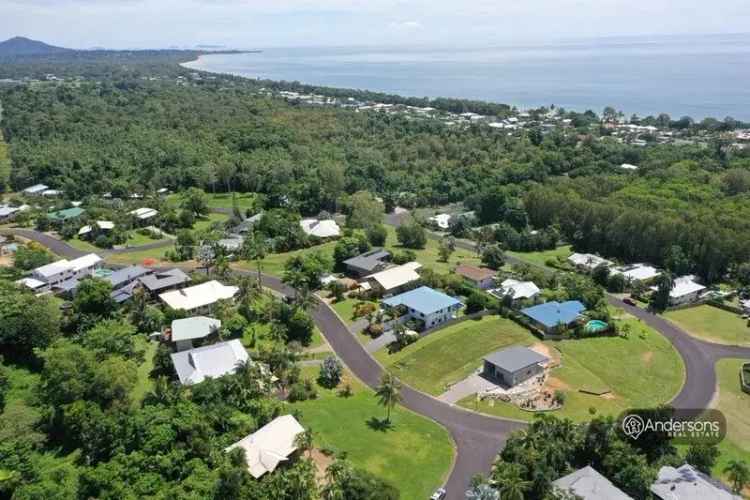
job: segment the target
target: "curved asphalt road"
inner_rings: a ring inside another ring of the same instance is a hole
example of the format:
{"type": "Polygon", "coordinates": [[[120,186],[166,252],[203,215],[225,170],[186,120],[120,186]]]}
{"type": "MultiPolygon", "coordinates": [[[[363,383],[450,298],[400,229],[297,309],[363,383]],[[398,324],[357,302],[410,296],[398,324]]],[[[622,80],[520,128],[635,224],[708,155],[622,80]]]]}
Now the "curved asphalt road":
{"type": "MultiPolygon", "coordinates": [[[[457,452],[455,463],[446,485],[449,499],[461,499],[470,479],[474,474],[488,471],[497,453],[511,432],[524,427],[522,423],[490,417],[467,411],[449,405],[405,385],[402,390],[403,404],[413,411],[437,421],[449,430],[456,444],[457,452]]],[[[674,346],[684,361],[687,378],[681,390],[669,404],[677,408],[709,408],[716,391],[715,363],[722,358],[750,358],[750,348],[716,344],[699,340],[665,319],[637,307],[631,306],[608,294],[609,303],[625,310],[664,335],[674,346]]],[[[312,312],[316,324],[336,353],[354,374],[371,387],[378,385],[383,369],[365,350],[331,308],[320,302],[312,312]]],[[[72,258],[85,254],[61,241],[33,230],[15,229],[5,231],[37,241],[61,256],[72,258]]],[[[293,290],[274,277],[263,275],[263,285],[286,295],[293,295],[293,290]]],[[[474,246],[471,242],[459,240],[456,246],[474,251],[474,246]]],[[[388,223],[397,225],[402,221],[400,216],[388,216],[388,223]]],[[[508,261],[527,264],[508,255],[508,261]]]]}

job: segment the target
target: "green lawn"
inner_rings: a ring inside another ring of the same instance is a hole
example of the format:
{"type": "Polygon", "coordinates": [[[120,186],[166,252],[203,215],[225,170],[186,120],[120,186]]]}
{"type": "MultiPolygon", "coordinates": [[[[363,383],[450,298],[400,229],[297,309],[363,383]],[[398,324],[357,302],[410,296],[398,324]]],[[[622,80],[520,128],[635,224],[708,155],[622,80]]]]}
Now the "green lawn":
{"type": "Polygon", "coordinates": [[[719,395],[716,408],[724,414],[727,420],[727,436],[719,446],[721,455],[714,469],[714,474],[718,476],[722,475],[722,470],[731,459],[744,460],[750,467],[750,395],[741,390],[739,380],[739,371],[743,363],[749,360],[725,359],[718,362],[716,367],[719,389],[719,395]]]}
{"type": "Polygon", "coordinates": [[[708,305],[701,305],[690,308],[665,312],[664,316],[694,336],[708,341],[725,344],[750,346],[750,329],[747,325],[747,320],[743,320],[739,315],[708,305]]]}
{"type": "Polygon", "coordinates": [[[154,239],[149,236],[143,235],[135,231],[131,231],[128,235],[125,245],[129,247],[136,247],[154,243],[162,239],[154,239]]]}
{"type": "MultiPolygon", "coordinates": [[[[330,449],[340,453],[344,452],[352,463],[388,481],[399,489],[403,499],[425,499],[443,482],[451,467],[454,451],[452,441],[447,431],[437,424],[400,407],[392,412],[392,427],[384,431],[367,424],[374,419],[383,419],[385,415],[384,409],[378,405],[374,393],[347,373],[346,380],[352,387],[354,394],[348,398],[339,397],[336,392],[318,387],[318,396],[316,400],[295,403],[291,406],[301,413],[301,424],[313,430],[316,447],[330,449]]],[[[302,375],[313,379],[318,375],[318,368],[305,368],[302,375]]]]}
{"type": "MultiPolygon", "coordinates": [[[[589,408],[594,408],[597,415],[617,415],[628,407],[649,407],[672,400],[684,383],[684,366],[678,354],[667,339],[634,318],[620,311],[615,311],[622,316],[621,322],[631,324],[631,332],[628,338],[608,337],[546,342],[547,346],[560,350],[562,366],[551,371],[553,387],[567,393],[564,407],[553,414],[579,421],[592,419],[589,408]],[[611,394],[602,396],[582,393],[581,389],[597,392],[609,390],[611,394]]],[[[484,401],[478,404],[479,411],[495,415],[516,418],[529,419],[534,415],[505,403],[484,401]]],[[[474,396],[459,402],[463,406],[470,409],[478,408],[474,396]]]]}
{"type": "MultiPolygon", "coordinates": [[[[427,243],[424,249],[417,250],[413,250],[416,254],[416,260],[422,264],[424,268],[431,268],[440,273],[445,273],[449,272],[459,264],[481,265],[481,259],[472,251],[457,248],[455,252],[451,255],[447,263],[440,260],[438,249],[440,243],[436,240],[428,238],[427,243]]],[[[397,252],[405,250],[398,243],[396,235],[396,229],[392,226],[386,226],[388,233],[385,247],[392,252],[397,252]]]]}
{"type": "Polygon", "coordinates": [[[449,385],[465,378],[480,367],[483,356],[496,350],[515,344],[530,345],[538,340],[524,328],[509,320],[496,316],[486,316],[478,320],[467,320],[447,327],[422,339],[394,354],[388,354],[387,349],[376,352],[375,357],[394,374],[408,384],[417,389],[433,395],[442,394],[449,385]]]}
{"type": "Polygon", "coordinates": [[[69,245],[72,247],[82,251],[95,253],[103,250],[87,241],[81,240],[76,237],[65,241],[69,245]]]}
{"type": "Polygon", "coordinates": [[[154,365],[153,359],[158,346],[157,342],[149,342],[144,336],[139,336],[136,342],[137,346],[144,349],[144,361],[139,366],[137,372],[137,383],[131,394],[131,398],[134,405],[139,405],[145,396],[153,387],[153,380],[149,377],[150,373],[153,369],[154,365]]]}
{"type": "MultiPolygon", "coordinates": [[[[276,276],[282,276],[284,269],[284,265],[289,258],[296,256],[318,251],[323,253],[332,258],[335,242],[329,242],[323,244],[303,249],[282,253],[268,254],[262,262],[262,270],[264,273],[276,276]]],[[[234,265],[240,269],[249,270],[256,270],[256,266],[255,261],[239,261],[234,265]]]]}
{"type": "MultiPolygon", "coordinates": [[[[231,193],[207,193],[208,205],[211,208],[220,208],[231,209],[233,206],[231,193]]],[[[237,193],[236,199],[238,208],[243,211],[246,209],[254,207],[255,195],[254,193],[237,193]]],[[[180,194],[172,194],[167,197],[167,201],[171,206],[179,206],[180,194]]]]}
{"type": "Polygon", "coordinates": [[[508,255],[525,261],[531,264],[543,267],[548,267],[545,262],[550,259],[555,259],[559,257],[564,259],[572,254],[571,245],[564,245],[552,250],[533,252],[507,252],[508,255]]]}
{"type": "Polygon", "coordinates": [[[111,254],[107,259],[108,262],[116,264],[142,264],[147,259],[154,259],[158,261],[165,260],[165,253],[169,250],[173,249],[173,245],[169,245],[164,247],[154,249],[130,252],[118,254],[111,254]]]}
{"type": "Polygon", "coordinates": [[[229,216],[225,214],[221,213],[209,213],[208,216],[197,219],[193,227],[194,230],[199,231],[205,230],[210,228],[215,222],[223,222],[228,220],[229,216]]]}

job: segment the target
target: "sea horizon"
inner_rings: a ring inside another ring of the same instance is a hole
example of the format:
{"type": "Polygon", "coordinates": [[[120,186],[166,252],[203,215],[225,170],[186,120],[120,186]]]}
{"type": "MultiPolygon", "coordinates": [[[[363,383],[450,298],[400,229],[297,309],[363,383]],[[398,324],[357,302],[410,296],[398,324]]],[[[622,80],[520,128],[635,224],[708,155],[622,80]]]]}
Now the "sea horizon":
{"type": "Polygon", "coordinates": [[[309,85],[387,93],[408,97],[455,98],[507,104],[522,109],[553,105],[570,110],[601,112],[604,107],[611,106],[627,115],[647,116],[668,113],[674,119],[687,115],[698,121],[710,116],[722,121],[726,116],[750,122],[750,88],[744,82],[750,81],[750,34],[734,34],[619,36],[591,39],[572,39],[564,41],[452,48],[420,46],[273,48],[258,48],[262,52],[227,54],[202,54],[197,60],[183,63],[185,68],[251,78],[304,83],[309,85]]]}

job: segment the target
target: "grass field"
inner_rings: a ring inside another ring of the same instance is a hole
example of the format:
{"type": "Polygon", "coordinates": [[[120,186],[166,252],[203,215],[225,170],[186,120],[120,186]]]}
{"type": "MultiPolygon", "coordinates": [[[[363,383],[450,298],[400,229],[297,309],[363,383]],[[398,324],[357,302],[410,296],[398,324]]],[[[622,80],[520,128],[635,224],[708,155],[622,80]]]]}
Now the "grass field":
{"type": "Polygon", "coordinates": [[[163,241],[160,238],[154,239],[149,236],[140,234],[136,231],[130,231],[127,239],[125,243],[126,246],[133,247],[141,246],[157,242],[158,241],[163,241]]]}
{"type": "Polygon", "coordinates": [[[143,264],[144,260],[149,259],[154,259],[158,261],[161,261],[165,259],[165,253],[173,248],[173,245],[169,245],[164,247],[154,249],[130,252],[119,254],[111,254],[107,259],[108,262],[116,264],[143,264]]]}
{"type": "MultiPolygon", "coordinates": [[[[348,325],[358,320],[353,317],[355,305],[361,301],[359,299],[351,298],[347,298],[339,302],[335,302],[331,303],[331,306],[337,313],[348,325]]],[[[376,301],[372,303],[377,305],[376,301]]]]}
{"type": "Polygon", "coordinates": [[[82,240],[77,238],[72,238],[66,241],[65,242],[72,247],[82,251],[96,253],[102,250],[98,247],[97,247],[89,242],[82,240]]]}
{"type": "Polygon", "coordinates": [[[205,230],[210,228],[215,222],[223,222],[229,219],[228,215],[221,213],[211,213],[206,217],[197,219],[193,227],[194,230],[199,231],[205,230]]]}
{"type": "MultiPolygon", "coordinates": [[[[211,208],[231,209],[233,207],[232,200],[232,193],[207,193],[208,205],[211,208]]],[[[237,193],[237,205],[240,210],[246,210],[254,207],[255,195],[252,193],[237,193]]],[[[180,194],[172,194],[167,197],[167,202],[173,206],[178,206],[180,201],[180,194]]]]}
{"type": "MultiPolygon", "coordinates": [[[[724,414],[727,420],[727,436],[719,446],[721,455],[712,472],[719,477],[729,461],[733,459],[744,460],[750,467],[750,395],[743,392],[740,387],[739,378],[739,371],[742,364],[749,360],[725,359],[718,362],[716,367],[719,389],[719,395],[716,408],[724,414]]],[[[745,493],[750,493],[747,489],[745,493]]]]}
{"type": "MultiPolygon", "coordinates": [[[[452,442],[446,430],[435,423],[400,407],[395,408],[391,417],[392,427],[385,430],[371,424],[374,419],[381,420],[386,416],[383,407],[378,405],[373,392],[346,372],[344,381],[352,386],[354,394],[348,398],[339,397],[336,392],[318,387],[318,399],[296,403],[291,406],[301,413],[301,424],[313,430],[316,447],[332,449],[339,453],[345,452],[348,459],[356,466],[367,470],[388,481],[399,489],[403,499],[426,499],[443,481],[451,466],[454,451],[452,442]]],[[[302,375],[312,379],[317,378],[318,368],[305,368],[302,375]]]]}
{"type": "Polygon", "coordinates": [[[447,327],[420,340],[397,353],[389,354],[386,349],[376,352],[375,357],[395,375],[406,383],[415,388],[433,395],[442,394],[448,386],[465,378],[480,367],[483,356],[501,348],[516,344],[530,345],[538,340],[525,329],[510,320],[495,316],[486,316],[478,320],[467,320],[447,327]]]}
{"type": "MultiPolygon", "coordinates": [[[[551,371],[552,386],[566,393],[565,407],[553,414],[579,421],[592,419],[591,407],[596,410],[595,415],[616,415],[630,407],[648,407],[669,401],[680,389],[684,380],[684,366],[678,354],[667,339],[630,316],[618,311],[622,316],[621,322],[630,324],[632,331],[628,338],[614,337],[592,338],[545,343],[561,352],[562,366],[551,371]],[[600,396],[582,393],[581,389],[596,392],[610,390],[610,394],[600,396]]],[[[460,402],[462,406],[495,415],[529,420],[534,415],[505,403],[497,402],[493,405],[485,401],[478,404],[473,396],[460,402]]]]}
{"type": "MultiPolygon", "coordinates": [[[[481,259],[472,251],[457,248],[455,252],[450,256],[447,263],[440,261],[438,249],[439,249],[439,242],[428,238],[427,243],[424,249],[417,250],[413,250],[416,254],[416,260],[421,263],[423,267],[432,269],[441,273],[446,273],[450,271],[460,263],[472,265],[481,265],[481,259]]],[[[392,252],[397,252],[405,250],[398,243],[396,235],[396,229],[392,226],[386,226],[388,233],[385,247],[392,252]]]]}
{"type": "Polygon", "coordinates": [[[569,245],[561,246],[553,250],[534,252],[506,252],[507,255],[515,257],[531,264],[543,267],[548,267],[545,262],[550,259],[555,259],[559,257],[566,259],[572,252],[570,244],[569,245]]]}
{"type": "MultiPolygon", "coordinates": [[[[332,258],[335,242],[330,242],[303,249],[282,253],[268,254],[262,262],[262,270],[264,273],[276,276],[282,276],[284,269],[284,265],[289,258],[298,255],[302,255],[318,251],[322,252],[332,258]]],[[[234,264],[238,268],[246,270],[256,270],[256,266],[255,261],[240,261],[234,264]]]]}
{"type": "Polygon", "coordinates": [[[736,314],[708,305],[702,305],[690,308],[665,312],[664,316],[694,336],[708,341],[725,344],[750,346],[750,329],[747,325],[747,321],[736,314]]]}

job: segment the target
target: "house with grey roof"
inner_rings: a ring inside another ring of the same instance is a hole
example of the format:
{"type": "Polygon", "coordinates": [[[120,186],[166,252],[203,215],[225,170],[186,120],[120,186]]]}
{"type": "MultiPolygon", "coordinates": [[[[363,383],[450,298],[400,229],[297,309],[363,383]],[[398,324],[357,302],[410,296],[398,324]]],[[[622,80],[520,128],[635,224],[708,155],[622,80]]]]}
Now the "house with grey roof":
{"type": "Polygon", "coordinates": [[[191,349],[171,354],[172,361],[181,384],[186,385],[198,384],[208,378],[218,378],[235,372],[241,364],[251,361],[249,355],[238,339],[191,349]]]}
{"type": "Polygon", "coordinates": [[[634,500],[615,486],[605,477],[590,466],[586,466],[552,482],[554,488],[583,500],[634,500]]]}
{"type": "Polygon", "coordinates": [[[381,248],[376,248],[367,252],[344,261],[343,263],[346,268],[348,274],[355,277],[360,277],[375,273],[384,270],[388,265],[391,258],[391,253],[381,248]]]}
{"type": "Polygon", "coordinates": [[[687,463],[678,468],[667,466],[661,467],[656,480],[650,487],[651,492],[658,498],[662,500],[742,500],[741,496],[733,494],[726,485],[700,472],[687,463]]]}
{"type": "Polygon", "coordinates": [[[492,353],[484,357],[482,374],[489,379],[498,381],[508,387],[512,387],[544,372],[549,358],[529,348],[520,346],[513,346],[492,353]]]}
{"type": "Polygon", "coordinates": [[[203,316],[193,317],[175,320],[171,322],[170,337],[171,341],[175,343],[175,347],[178,352],[193,348],[193,340],[203,339],[218,331],[222,324],[220,320],[203,316]]]}
{"type": "Polygon", "coordinates": [[[124,302],[132,298],[135,288],[140,285],[140,278],[151,274],[153,270],[136,265],[113,271],[110,275],[105,278],[112,286],[113,291],[111,293],[112,298],[119,304],[124,302]]]}
{"type": "Polygon", "coordinates": [[[141,277],[140,281],[147,290],[152,294],[158,294],[170,290],[179,288],[191,281],[190,277],[180,269],[175,268],[167,271],[160,271],[141,277]]]}

